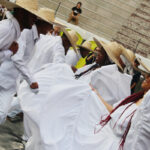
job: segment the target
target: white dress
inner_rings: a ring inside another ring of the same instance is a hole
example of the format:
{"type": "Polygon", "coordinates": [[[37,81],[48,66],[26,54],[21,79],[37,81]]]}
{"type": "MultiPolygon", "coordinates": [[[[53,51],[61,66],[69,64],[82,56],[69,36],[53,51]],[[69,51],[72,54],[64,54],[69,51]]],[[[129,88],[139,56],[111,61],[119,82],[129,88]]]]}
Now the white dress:
{"type": "MultiPolygon", "coordinates": [[[[131,91],[130,87],[132,78],[133,77],[129,75],[124,73],[120,73],[118,70],[118,69],[117,65],[106,65],[108,66],[104,66],[93,71],[93,70],[88,72],[79,78],[78,80],[83,81],[87,83],[90,83],[101,95],[108,103],[112,105],[122,100],[130,95],[131,95],[131,91]]],[[[75,73],[78,74],[79,74],[90,68],[90,67],[95,64],[90,64],[92,65],[88,65],[80,69],[75,73]]]]}
{"type": "MultiPolygon", "coordinates": [[[[104,115],[108,115],[108,112],[103,104],[89,86],[89,85],[81,81],[76,81],[73,77],[73,73],[69,66],[65,64],[51,64],[42,68],[41,71],[36,74],[36,79],[38,79],[40,86],[40,90],[37,95],[31,92],[25,82],[22,86],[18,94],[21,100],[21,105],[22,109],[26,116],[25,120],[26,119],[30,128],[31,136],[28,141],[26,145],[26,150],[118,150],[120,143],[121,138],[125,130],[129,120],[131,116],[130,115],[133,111],[137,109],[137,106],[134,104],[128,108],[119,120],[120,114],[129,104],[121,107],[117,110],[111,115],[112,119],[101,131],[94,135],[94,130],[98,130],[101,126],[96,126],[104,115]],[[118,122],[113,130],[113,128],[116,121],[118,122]]],[[[136,113],[132,121],[136,120],[136,113]]]]}

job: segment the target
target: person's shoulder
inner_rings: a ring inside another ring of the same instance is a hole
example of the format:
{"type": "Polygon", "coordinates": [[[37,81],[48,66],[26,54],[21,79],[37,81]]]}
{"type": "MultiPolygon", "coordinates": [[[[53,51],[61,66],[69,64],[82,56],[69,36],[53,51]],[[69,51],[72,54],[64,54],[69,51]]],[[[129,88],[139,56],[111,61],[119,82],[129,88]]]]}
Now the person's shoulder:
{"type": "Polygon", "coordinates": [[[10,27],[11,19],[5,19],[1,21],[0,22],[0,28],[1,30],[5,29],[9,29],[10,27]]]}
{"type": "Polygon", "coordinates": [[[24,40],[25,39],[31,36],[31,30],[29,29],[25,29],[21,32],[21,36],[24,40]]]}
{"type": "Polygon", "coordinates": [[[72,7],[72,10],[76,9],[76,5],[75,7],[72,7]]]}
{"type": "Polygon", "coordinates": [[[54,37],[57,43],[58,42],[60,44],[62,44],[62,40],[61,36],[54,36],[54,37]]]}

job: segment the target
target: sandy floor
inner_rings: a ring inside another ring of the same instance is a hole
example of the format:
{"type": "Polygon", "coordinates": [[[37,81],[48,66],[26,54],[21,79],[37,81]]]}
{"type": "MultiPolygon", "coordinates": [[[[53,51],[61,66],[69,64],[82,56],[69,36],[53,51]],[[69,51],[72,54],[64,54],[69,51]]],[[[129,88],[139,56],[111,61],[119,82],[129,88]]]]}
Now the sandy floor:
{"type": "Polygon", "coordinates": [[[24,146],[25,142],[24,141],[23,142],[21,138],[23,134],[23,123],[20,121],[18,121],[13,123],[9,121],[6,121],[5,124],[1,125],[0,126],[0,150],[24,150],[24,146]]]}

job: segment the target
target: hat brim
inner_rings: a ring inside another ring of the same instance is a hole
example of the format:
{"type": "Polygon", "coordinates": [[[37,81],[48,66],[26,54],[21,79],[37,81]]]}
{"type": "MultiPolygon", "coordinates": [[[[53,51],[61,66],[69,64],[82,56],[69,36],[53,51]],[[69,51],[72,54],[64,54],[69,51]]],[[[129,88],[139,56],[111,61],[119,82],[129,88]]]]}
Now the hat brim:
{"type": "Polygon", "coordinates": [[[61,28],[66,28],[66,26],[60,22],[56,21],[57,20],[51,21],[46,19],[41,15],[40,14],[38,11],[34,14],[42,20],[50,24],[58,26],[61,28]]]}
{"type": "Polygon", "coordinates": [[[62,31],[67,37],[71,44],[71,45],[76,53],[78,53],[76,46],[76,43],[73,42],[73,40],[66,29],[64,28],[61,29],[62,31]]]}
{"type": "Polygon", "coordinates": [[[6,0],[0,0],[0,5],[1,3],[3,7],[4,5],[7,9],[11,10],[15,8],[22,8],[31,13],[35,15],[36,17],[38,13],[38,11],[36,10],[32,10],[22,6],[22,5],[17,4],[6,0]]]}
{"type": "Polygon", "coordinates": [[[150,69],[145,63],[144,65],[144,61],[143,63],[138,57],[137,59],[140,64],[145,70],[147,73],[150,73],[150,69]]]}
{"type": "Polygon", "coordinates": [[[96,44],[99,48],[103,47],[105,51],[111,60],[122,70],[123,70],[123,69],[118,59],[115,58],[110,49],[108,45],[102,42],[99,42],[95,37],[93,38],[96,44]]]}
{"type": "Polygon", "coordinates": [[[89,52],[94,52],[94,51],[88,48],[81,45],[77,45],[77,47],[82,48],[89,52]]]}
{"type": "Polygon", "coordinates": [[[8,9],[12,9],[17,7],[21,7],[12,2],[5,0],[0,0],[0,4],[3,6],[4,6],[8,9]]]}

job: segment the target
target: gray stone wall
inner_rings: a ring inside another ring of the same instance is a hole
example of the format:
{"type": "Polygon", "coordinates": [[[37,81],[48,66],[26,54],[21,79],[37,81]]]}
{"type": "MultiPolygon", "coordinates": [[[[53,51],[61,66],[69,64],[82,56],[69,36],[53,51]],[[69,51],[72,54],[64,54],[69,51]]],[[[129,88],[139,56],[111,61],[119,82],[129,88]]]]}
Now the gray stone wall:
{"type": "Polygon", "coordinates": [[[120,30],[117,33],[114,39],[116,41],[122,44],[127,48],[131,49],[131,50],[135,51],[135,48],[136,50],[136,52],[146,57],[149,57],[150,55],[150,0],[143,0],[140,4],[138,8],[136,9],[122,26],[120,30]],[[137,50],[136,48],[137,47],[137,50]]]}

